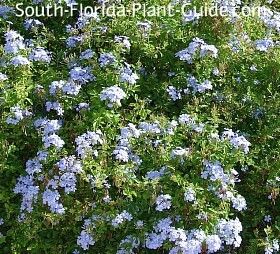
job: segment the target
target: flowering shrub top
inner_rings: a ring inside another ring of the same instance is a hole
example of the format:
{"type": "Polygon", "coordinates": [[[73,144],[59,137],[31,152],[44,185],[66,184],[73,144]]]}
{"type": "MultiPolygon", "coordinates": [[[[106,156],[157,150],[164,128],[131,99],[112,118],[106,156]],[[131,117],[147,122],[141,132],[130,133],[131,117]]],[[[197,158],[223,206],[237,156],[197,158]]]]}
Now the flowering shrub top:
{"type": "MultiPolygon", "coordinates": [[[[247,1],[192,1],[188,12],[163,17],[159,16],[145,17],[140,12],[135,16],[111,17],[95,13],[89,16],[78,12],[75,16],[26,18],[16,16],[16,1],[0,1],[0,102],[1,106],[0,129],[0,239],[1,253],[179,253],[191,254],[208,253],[279,253],[279,157],[279,78],[280,74],[279,47],[280,17],[278,2],[263,4],[259,16],[247,17],[234,13],[234,7],[244,5],[247,1]],[[223,6],[228,13],[228,17],[214,17],[200,16],[191,9],[205,4],[223,6]]],[[[23,6],[44,6],[49,1],[24,1],[23,6]]],[[[172,7],[181,9],[182,1],[172,1],[172,7]]],[[[114,1],[97,1],[97,5],[113,5],[114,1]]],[[[60,5],[65,7],[73,1],[59,1],[60,5]]]]}

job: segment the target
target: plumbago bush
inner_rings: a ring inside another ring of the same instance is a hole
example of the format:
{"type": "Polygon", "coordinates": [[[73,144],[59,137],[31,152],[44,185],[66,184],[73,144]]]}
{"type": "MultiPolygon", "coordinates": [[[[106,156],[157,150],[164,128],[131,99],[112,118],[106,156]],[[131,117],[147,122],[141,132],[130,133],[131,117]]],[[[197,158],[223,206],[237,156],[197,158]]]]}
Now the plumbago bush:
{"type": "MultiPolygon", "coordinates": [[[[191,254],[206,253],[279,253],[280,236],[279,195],[280,171],[280,111],[280,14],[278,1],[206,1],[194,0],[186,13],[177,12],[172,16],[159,15],[147,17],[141,11],[134,15],[112,17],[95,13],[88,15],[76,12],[74,16],[50,17],[19,17],[16,13],[16,0],[1,0],[0,5],[0,231],[0,253],[18,254],[61,253],[179,253],[191,254]],[[227,17],[198,16],[192,8],[217,4],[228,11],[227,17]],[[260,15],[246,16],[232,10],[245,5],[260,7],[260,15]]],[[[179,10],[184,2],[176,1],[170,2],[153,0],[150,5],[171,4],[179,10]]],[[[23,6],[44,6],[54,1],[23,1],[23,6]]],[[[95,1],[95,5],[112,5],[114,1],[95,1]]],[[[70,1],[58,1],[64,8],[70,1]]],[[[89,1],[76,1],[85,5],[94,4],[89,1]]],[[[127,7],[133,1],[123,1],[127,7]]]]}

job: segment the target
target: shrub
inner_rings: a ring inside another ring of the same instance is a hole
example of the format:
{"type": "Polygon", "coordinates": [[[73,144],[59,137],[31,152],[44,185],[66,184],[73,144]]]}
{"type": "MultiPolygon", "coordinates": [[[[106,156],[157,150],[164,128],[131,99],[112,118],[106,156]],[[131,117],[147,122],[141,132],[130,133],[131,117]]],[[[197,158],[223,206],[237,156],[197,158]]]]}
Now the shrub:
{"type": "MultiPolygon", "coordinates": [[[[218,4],[228,11],[228,17],[197,16],[192,12],[180,13],[182,2],[173,0],[174,16],[156,15],[147,18],[141,10],[134,15],[112,17],[96,13],[90,16],[65,14],[61,17],[19,17],[16,12],[16,1],[1,1],[0,10],[1,57],[0,62],[0,155],[0,243],[1,253],[172,253],[279,253],[279,156],[279,101],[280,53],[279,48],[280,16],[278,3],[253,2],[254,6],[262,6],[260,16],[234,15],[233,7],[247,5],[247,1],[192,1],[188,10],[205,5],[218,4]]],[[[46,5],[48,1],[23,1],[22,7],[46,5]]],[[[149,6],[164,5],[169,2],[149,1],[149,6]]],[[[87,1],[77,1],[85,6],[94,4],[87,1]]],[[[67,8],[67,1],[60,1],[61,6],[67,8]]],[[[133,1],[123,1],[124,6],[129,6],[133,1]]]]}

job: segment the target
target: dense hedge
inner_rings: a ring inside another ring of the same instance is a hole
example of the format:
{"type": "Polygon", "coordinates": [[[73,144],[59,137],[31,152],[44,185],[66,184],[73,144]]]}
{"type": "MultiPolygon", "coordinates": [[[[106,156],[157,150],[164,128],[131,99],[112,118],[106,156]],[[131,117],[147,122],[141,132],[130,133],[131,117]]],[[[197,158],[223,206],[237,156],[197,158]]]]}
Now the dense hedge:
{"type": "MultiPolygon", "coordinates": [[[[0,5],[0,245],[0,253],[18,254],[107,253],[184,253],[188,254],[203,253],[279,253],[280,235],[279,196],[280,170],[280,41],[280,17],[278,1],[256,1],[218,0],[214,1],[192,0],[190,9],[206,5],[217,4],[227,9],[228,17],[200,17],[190,13],[183,14],[179,11],[172,17],[162,15],[145,18],[140,11],[136,16],[112,17],[104,15],[80,16],[77,11],[74,16],[25,18],[16,15],[16,0],[1,0],[0,5]],[[233,15],[233,6],[261,6],[261,16],[233,15]]],[[[23,1],[23,6],[44,6],[48,1],[23,1]]],[[[168,1],[153,0],[145,3],[151,5],[168,5],[168,1]]],[[[172,1],[173,8],[180,10],[183,1],[172,1]]],[[[76,1],[85,5],[101,5],[101,2],[76,1]]],[[[127,7],[133,1],[122,1],[127,7]]],[[[67,1],[60,1],[65,8],[67,1]]]]}

